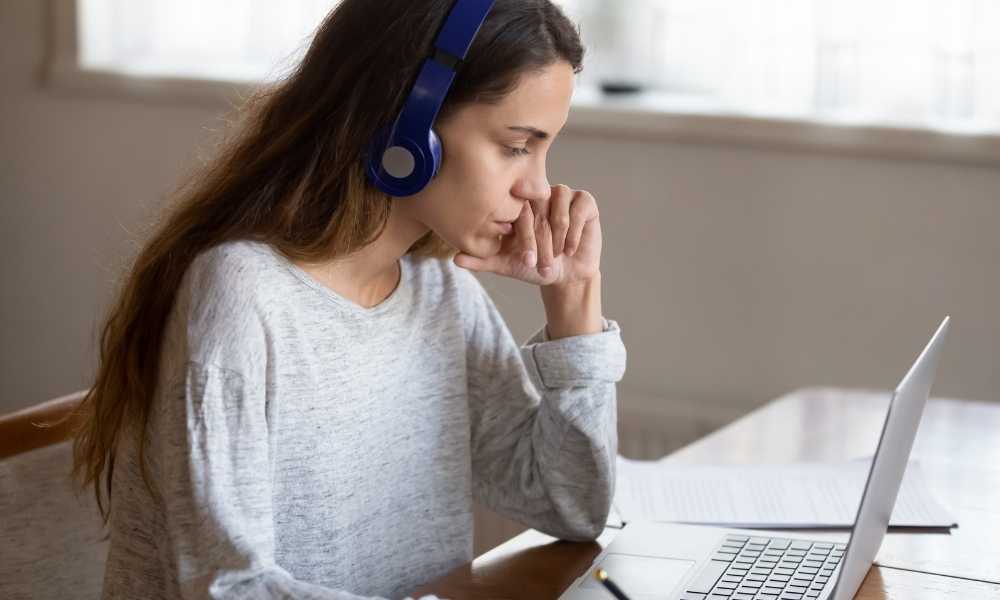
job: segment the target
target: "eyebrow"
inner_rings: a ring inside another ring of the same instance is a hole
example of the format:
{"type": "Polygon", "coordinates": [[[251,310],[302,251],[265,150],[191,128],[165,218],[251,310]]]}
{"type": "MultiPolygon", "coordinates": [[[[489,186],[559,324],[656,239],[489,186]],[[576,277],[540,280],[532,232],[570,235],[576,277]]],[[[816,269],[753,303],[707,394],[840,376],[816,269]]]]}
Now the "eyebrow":
{"type": "Polygon", "coordinates": [[[528,133],[539,139],[547,139],[550,135],[546,132],[530,126],[509,126],[508,129],[528,133]]]}

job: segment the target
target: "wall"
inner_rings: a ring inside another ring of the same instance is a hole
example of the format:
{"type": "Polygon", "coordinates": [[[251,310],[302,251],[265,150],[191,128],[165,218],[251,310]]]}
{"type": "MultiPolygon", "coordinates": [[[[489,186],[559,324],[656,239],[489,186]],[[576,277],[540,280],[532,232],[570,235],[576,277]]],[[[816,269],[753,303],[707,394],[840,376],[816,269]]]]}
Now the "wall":
{"type": "MultiPolygon", "coordinates": [[[[998,260],[1000,253],[1000,168],[599,136],[566,131],[549,154],[550,180],[594,192],[601,207],[605,242],[603,265],[605,315],[620,322],[629,352],[628,372],[620,388],[622,418],[662,417],[662,423],[698,418],[713,426],[796,387],[813,384],[892,388],[945,313],[953,316],[953,328],[934,393],[996,401],[999,376],[995,358],[1000,334],[998,260]]],[[[12,410],[87,386],[94,369],[97,328],[132,240],[196,157],[209,128],[219,127],[220,106],[139,102],[116,96],[87,96],[42,89],[37,82],[44,55],[45,18],[41,2],[0,2],[0,167],[0,277],[0,411],[12,410]]],[[[537,291],[521,284],[483,276],[517,338],[524,339],[544,316],[537,291]]]]}

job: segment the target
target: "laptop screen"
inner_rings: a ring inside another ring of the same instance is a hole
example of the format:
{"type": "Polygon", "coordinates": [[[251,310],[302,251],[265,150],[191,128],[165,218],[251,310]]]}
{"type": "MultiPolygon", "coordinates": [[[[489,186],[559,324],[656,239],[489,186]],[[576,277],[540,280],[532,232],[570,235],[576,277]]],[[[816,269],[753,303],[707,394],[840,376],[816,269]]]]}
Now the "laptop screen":
{"type": "Polygon", "coordinates": [[[886,532],[923,411],[930,392],[950,318],[946,316],[930,341],[897,387],[890,402],[886,417],[842,563],[840,575],[831,597],[835,600],[850,600],[856,593],[875,558],[886,532]]]}

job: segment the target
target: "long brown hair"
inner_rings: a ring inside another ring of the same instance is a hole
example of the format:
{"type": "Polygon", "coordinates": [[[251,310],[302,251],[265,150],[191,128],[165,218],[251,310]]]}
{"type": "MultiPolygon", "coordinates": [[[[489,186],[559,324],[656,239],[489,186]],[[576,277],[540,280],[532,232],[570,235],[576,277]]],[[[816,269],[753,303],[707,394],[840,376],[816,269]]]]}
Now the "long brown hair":
{"type": "MultiPolygon", "coordinates": [[[[71,417],[75,425],[73,478],[84,488],[91,483],[105,524],[109,521],[114,458],[122,435],[135,434],[143,481],[153,492],[143,458],[145,431],[160,366],[160,349],[168,316],[186,269],[198,254],[227,240],[248,239],[269,243],[289,259],[316,263],[352,253],[376,239],[388,221],[391,199],[368,184],[362,163],[368,139],[394,119],[454,0],[342,0],[323,20],[301,62],[286,77],[253,93],[235,112],[234,125],[220,143],[213,159],[194,173],[176,191],[135,258],[108,313],[100,335],[100,360],[94,384],[71,417]],[[108,504],[103,504],[100,481],[103,474],[108,504]]],[[[576,27],[548,0],[498,0],[475,40],[438,117],[440,123],[468,102],[498,102],[515,87],[520,75],[563,60],[580,72],[584,53],[576,27]]],[[[407,252],[444,257],[454,252],[432,232],[417,241],[407,252]]]]}

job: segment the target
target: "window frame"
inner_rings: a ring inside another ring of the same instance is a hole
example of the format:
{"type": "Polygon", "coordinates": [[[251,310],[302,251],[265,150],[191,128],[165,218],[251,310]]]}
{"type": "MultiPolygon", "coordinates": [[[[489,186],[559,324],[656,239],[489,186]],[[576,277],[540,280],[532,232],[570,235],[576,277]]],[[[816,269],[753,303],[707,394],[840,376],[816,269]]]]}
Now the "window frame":
{"type": "MultiPolygon", "coordinates": [[[[718,112],[707,106],[688,105],[681,108],[665,96],[650,91],[627,97],[603,96],[594,90],[580,89],[574,97],[564,133],[624,140],[703,144],[781,151],[795,150],[890,159],[911,159],[1000,167],[1000,133],[961,133],[918,126],[887,126],[875,124],[828,122],[819,120],[718,112]]],[[[47,55],[43,69],[43,84],[48,90],[74,95],[223,108],[251,94],[255,86],[244,82],[195,78],[137,76],[81,68],[78,61],[77,0],[49,0],[47,55]]]]}

